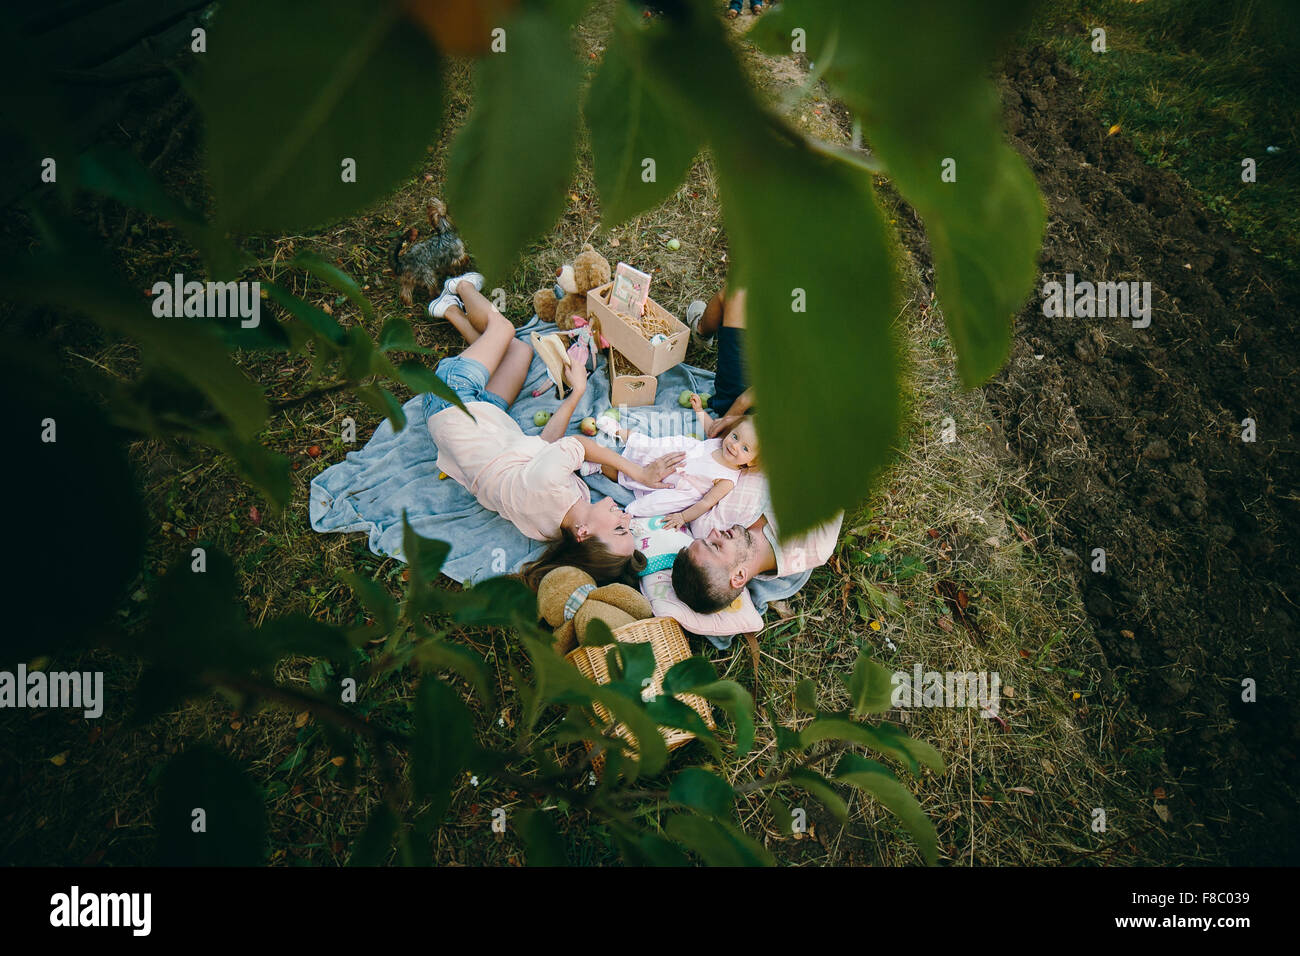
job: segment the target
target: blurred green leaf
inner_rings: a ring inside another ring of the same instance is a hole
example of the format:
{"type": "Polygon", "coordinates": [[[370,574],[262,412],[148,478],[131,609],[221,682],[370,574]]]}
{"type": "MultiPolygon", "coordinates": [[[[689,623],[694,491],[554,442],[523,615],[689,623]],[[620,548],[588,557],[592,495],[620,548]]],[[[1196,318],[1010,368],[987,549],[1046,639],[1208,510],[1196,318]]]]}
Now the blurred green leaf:
{"type": "Polygon", "coordinates": [[[924,756],[927,765],[942,770],[942,760],[930,745],[912,741],[895,728],[873,727],[840,717],[827,716],[818,718],[802,729],[799,734],[802,749],[826,739],[845,741],[874,749],[899,761],[912,773],[919,772],[919,756],[924,756]]]}
{"type": "Polygon", "coordinates": [[[355,867],[367,867],[383,865],[392,850],[399,823],[398,819],[389,806],[385,803],[380,803],[372,813],[363,831],[354,845],[347,865],[355,867]]]}
{"type": "Polygon", "coordinates": [[[449,670],[457,674],[470,683],[486,706],[493,707],[495,700],[491,673],[481,656],[469,648],[441,640],[425,640],[416,648],[414,656],[424,668],[434,670],[449,670]]]}
{"type": "Polygon", "coordinates": [[[937,773],[945,773],[946,765],[942,756],[934,746],[926,742],[911,737],[892,724],[880,724],[872,728],[877,738],[876,749],[895,757],[908,766],[912,773],[918,772],[919,766],[924,766],[937,773]]]}
{"type": "MultiPolygon", "coordinates": [[[[603,226],[608,228],[634,217],[666,200],[683,180],[702,144],[689,128],[682,125],[675,111],[661,99],[652,74],[646,70],[644,60],[649,55],[641,36],[643,30],[631,5],[620,4],[612,37],[606,47],[600,67],[589,89],[584,111],[591,137],[595,180],[600,194],[603,226]],[[646,159],[654,161],[653,177],[645,165],[646,159]]],[[[648,28],[660,29],[656,23],[648,28]]]]}
{"type": "Polygon", "coordinates": [[[706,658],[696,655],[674,664],[666,673],[662,686],[667,694],[676,694],[693,691],[697,687],[718,681],[716,669],[706,658]]]}
{"type": "Polygon", "coordinates": [[[683,867],[691,865],[689,859],[676,845],[652,833],[643,833],[636,842],[634,851],[638,858],[630,862],[634,865],[649,865],[659,867],[683,867]]]}
{"type": "Polygon", "coordinates": [[[789,834],[793,832],[794,820],[790,807],[773,792],[768,795],[768,807],[773,816],[774,827],[780,834],[789,834]]]}
{"type": "Polygon", "coordinates": [[[648,688],[654,672],[656,662],[653,647],[649,642],[636,643],[620,641],[617,645],[623,668],[623,679],[627,686],[627,690],[639,700],[643,699],[642,694],[644,689],[648,688]]]}
{"type": "Polygon", "coordinates": [[[310,666],[308,677],[309,686],[319,693],[325,692],[330,687],[330,679],[333,674],[333,668],[327,660],[318,659],[310,666]]]}
{"type": "Polygon", "coordinates": [[[489,276],[505,276],[528,241],[551,228],[565,207],[567,188],[573,176],[578,131],[580,71],[566,27],[540,10],[526,10],[506,25],[509,47],[506,53],[485,56],[475,67],[474,108],[452,145],[448,159],[447,180],[448,201],[459,228],[483,273],[489,276]],[[537,147],[520,152],[524,143],[537,147]]]}
{"type": "Polygon", "coordinates": [[[758,407],[763,408],[759,429],[774,507],[783,537],[796,534],[857,505],[885,464],[899,427],[899,361],[893,331],[898,299],[890,247],[871,189],[870,172],[817,149],[758,106],[747,77],[730,50],[716,16],[694,5],[666,31],[646,35],[651,48],[645,62],[675,111],[713,148],[730,244],[728,288],[746,288],[746,350],[758,407]],[[811,468],[819,475],[819,494],[808,496],[803,478],[811,468]],[[827,441],[829,435],[853,436],[849,441],[827,441]]]}
{"type": "Polygon", "coordinates": [[[202,254],[211,278],[215,280],[233,279],[252,263],[251,257],[207,225],[200,214],[182,201],[169,195],[136,156],[123,150],[102,144],[93,147],[79,158],[80,181],[83,186],[140,210],[179,229],[202,254]]]}
{"type": "Polygon", "coordinates": [[[415,338],[413,329],[410,322],[400,317],[390,317],[383,325],[379,338],[379,347],[380,351],[398,350],[420,354],[433,354],[433,350],[425,348],[419,345],[415,338]]]}
{"type": "Polygon", "coordinates": [[[1043,205],[1034,180],[1024,161],[1002,140],[1002,105],[987,72],[997,51],[1016,31],[1034,5],[1033,0],[995,0],[981,4],[941,0],[922,18],[910,7],[877,0],[850,4],[829,4],[790,0],[759,31],[770,49],[788,52],[788,33],[795,25],[807,31],[810,57],[816,60],[833,43],[835,53],[824,74],[827,83],[862,121],[866,138],[902,194],[923,218],[934,258],[937,297],[957,352],[962,383],[973,387],[993,375],[1004,362],[1010,346],[1012,317],[1032,291],[1045,220],[1043,205]],[[945,182],[941,175],[946,161],[955,160],[955,181],[945,182]]]}
{"type": "Polygon", "coordinates": [[[792,784],[804,790],[817,799],[840,823],[848,820],[848,806],[844,798],[835,790],[827,779],[816,772],[804,769],[793,770],[789,778],[792,784]]]}
{"type": "Polygon", "coordinates": [[[646,710],[658,725],[687,731],[696,735],[717,761],[722,759],[722,752],[715,735],[695,710],[687,704],[665,693],[658,695],[652,700],[646,703],[646,710]]]}
{"type": "Polygon", "coordinates": [[[287,456],[267,448],[255,440],[245,440],[227,431],[203,430],[195,436],[226,453],[240,476],[251,485],[263,493],[278,508],[287,508],[291,502],[292,488],[290,476],[290,463],[287,456]]]}
{"type": "Polygon", "coordinates": [[[889,711],[892,705],[892,679],[890,671],[873,660],[864,647],[860,652],[848,682],[852,710],[859,715],[889,711]]]}
{"type": "MultiPolygon", "coordinates": [[[[639,700],[632,700],[612,688],[589,681],[570,663],[556,654],[551,647],[534,637],[520,635],[519,639],[533,663],[536,703],[555,702],[573,697],[588,701],[599,701],[609,709],[615,720],[625,723],[638,744],[638,761],[629,764],[627,775],[630,782],[642,774],[652,775],[662,769],[668,758],[666,745],[657,725],[639,700]]],[[[602,782],[613,779],[614,766],[611,754],[602,782]]]]}
{"type": "Polygon", "coordinates": [[[326,342],[339,347],[343,346],[347,340],[346,333],[334,318],[316,307],[309,304],[288,290],[272,282],[264,281],[261,286],[267,293],[269,297],[302,322],[306,328],[326,342]]]}
{"type": "Polygon", "coordinates": [[[349,381],[361,381],[371,374],[374,360],[377,351],[373,342],[362,326],[352,326],[345,330],[345,343],[342,349],[343,374],[349,381]]]}
{"type": "Polygon", "coordinates": [[[209,32],[207,52],[195,73],[195,96],[206,118],[206,147],[216,220],[223,230],[287,232],[320,226],[356,211],[388,195],[416,168],[428,143],[436,141],[441,99],[441,62],[424,33],[403,21],[399,3],[358,4],[345,0],[294,0],[268,5],[255,0],[225,0],[209,32]],[[343,181],[344,160],[355,161],[355,182],[343,181]],[[310,30],[310,42],[303,42],[304,30],[310,30]]]}
{"type": "Polygon", "coordinates": [[[687,767],[674,776],[669,793],[669,800],[696,810],[710,817],[724,819],[732,817],[735,792],[729,783],[712,773],[699,767],[687,767]]]}
{"type": "Polygon", "coordinates": [[[516,827],[525,844],[526,854],[526,861],[529,866],[548,867],[568,866],[568,861],[561,839],[548,813],[541,810],[522,810],[515,814],[516,827]]]}
{"type": "Polygon", "coordinates": [[[445,542],[423,538],[412,528],[404,510],[403,515],[403,539],[401,559],[407,563],[409,571],[407,618],[413,620],[434,598],[434,589],[444,561],[450,552],[450,546],[445,542]]]}
{"type": "Polygon", "coordinates": [[[371,408],[388,419],[395,431],[401,431],[406,426],[406,418],[402,405],[390,391],[379,386],[359,386],[354,393],[371,408]]]}
{"type": "Polygon", "coordinates": [[[506,576],[485,579],[459,592],[439,588],[431,592],[426,607],[430,610],[449,614],[460,624],[482,626],[511,626],[523,621],[537,621],[537,595],[519,579],[506,576]]]}
{"type": "Polygon", "coordinates": [[[937,834],[932,823],[911,792],[906,789],[883,764],[846,752],[835,767],[834,776],[838,780],[852,784],[871,796],[900,820],[916,842],[926,860],[933,866],[937,861],[937,834]]]}
{"type": "Polygon", "coordinates": [[[816,682],[810,678],[805,678],[797,683],[795,689],[795,704],[798,709],[806,713],[814,714],[818,712],[817,703],[816,682]]]}
{"type": "Polygon", "coordinates": [[[30,213],[42,241],[37,254],[0,257],[0,283],[9,298],[57,306],[88,316],[103,327],[132,339],[140,345],[145,369],[164,367],[176,373],[203,393],[228,422],[235,435],[246,440],[256,434],[266,421],[267,407],[262,389],[233,364],[213,327],[192,318],[154,316],[148,299],[129,287],[110,265],[114,259],[78,226],[65,219],[50,217],[35,209],[30,213]]]}
{"type": "Polygon", "coordinates": [[[431,369],[415,360],[407,360],[397,366],[398,380],[417,393],[431,392],[437,396],[451,402],[467,414],[471,414],[465,408],[463,400],[431,369]]]}
{"type": "Polygon", "coordinates": [[[467,765],[474,746],[474,727],[471,715],[454,689],[432,676],[425,676],[421,681],[414,704],[414,732],[411,748],[411,781],[416,797],[430,801],[429,817],[436,825],[441,823],[450,803],[451,789],[467,765]]]}
{"type": "Polygon", "coordinates": [[[15,426],[12,452],[15,499],[24,515],[39,516],[40,533],[24,536],[21,559],[16,554],[5,579],[10,599],[5,626],[0,629],[0,655],[11,662],[83,643],[116,608],[142,564],[146,538],[146,516],[125,449],[126,438],[107,421],[96,402],[70,382],[52,356],[11,338],[0,352],[0,401],[15,426]],[[93,514],[93,568],[77,572],[67,561],[88,535],[87,516],[93,514]],[[55,441],[40,440],[50,421],[55,441]]]}
{"type": "Polygon", "coordinates": [[[310,252],[299,252],[290,264],[306,271],[343,294],[360,308],[367,319],[374,319],[375,315],[374,308],[358,283],[349,275],[337,266],[310,252]]]}
{"type": "Polygon", "coordinates": [[[741,755],[748,754],[752,748],[754,740],[754,725],[753,720],[754,706],[752,696],[735,681],[721,680],[712,683],[694,687],[691,692],[699,695],[716,704],[725,711],[735,724],[737,752],[741,755]]]}
{"type": "Polygon", "coordinates": [[[340,578],[351,587],[360,602],[374,618],[382,634],[391,631],[396,623],[398,614],[397,603],[384,586],[378,581],[351,571],[344,570],[339,572],[340,578]]]}
{"type": "Polygon", "coordinates": [[[605,647],[615,643],[615,639],[608,625],[603,621],[594,617],[588,624],[585,632],[580,636],[579,645],[586,647],[605,647]]]}
{"type": "Polygon", "coordinates": [[[268,667],[275,659],[274,649],[250,631],[242,604],[236,598],[236,579],[234,566],[229,557],[214,547],[192,548],[178,555],[166,574],[151,587],[153,600],[145,628],[131,640],[133,649],[159,666],[192,674],[214,671],[220,673],[243,674],[268,667]]]}
{"type": "Polygon", "coordinates": [[[263,798],[256,785],[233,760],[203,744],[196,744],[171,760],[161,778],[158,807],[153,826],[157,835],[156,862],[162,866],[257,866],[264,862],[266,850],[266,822],[263,798]],[[202,820],[202,830],[195,831],[202,820]]]}
{"type": "Polygon", "coordinates": [[[350,656],[352,648],[343,630],[300,614],[290,614],[263,624],[254,634],[254,640],[261,640],[276,657],[295,655],[343,660],[350,656]]]}
{"type": "Polygon", "coordinates": [[[709,866],[746,867],[775,865],[775,861],[769,852],[755,841],[727,824],[691,814],[678,814],[668,819],[665,829],[671,838],[692,850],[709,866]]]}

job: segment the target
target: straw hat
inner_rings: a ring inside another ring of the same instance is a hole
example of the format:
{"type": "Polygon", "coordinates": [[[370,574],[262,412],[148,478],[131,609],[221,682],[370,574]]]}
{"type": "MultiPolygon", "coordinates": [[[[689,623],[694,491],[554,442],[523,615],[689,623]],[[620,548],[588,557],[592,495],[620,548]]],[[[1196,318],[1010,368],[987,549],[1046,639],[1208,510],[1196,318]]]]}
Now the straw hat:
{"type": "Polygon", "coordinates": [[[555,385],[560,399],[564,399],[564,373],[569,361],[567,351],[567,339],[563,336],[555,333],[540,335],[533,331],[530,336],[532,346],[547,368],[548,376],[555,385]]]}

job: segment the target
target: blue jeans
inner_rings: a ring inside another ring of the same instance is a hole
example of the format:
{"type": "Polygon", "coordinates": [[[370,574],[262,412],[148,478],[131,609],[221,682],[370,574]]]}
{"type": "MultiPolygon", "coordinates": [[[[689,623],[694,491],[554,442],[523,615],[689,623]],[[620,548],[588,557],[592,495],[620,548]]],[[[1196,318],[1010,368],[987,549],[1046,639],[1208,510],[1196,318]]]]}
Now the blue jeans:
{"type": "MultiPolygon", "coordinates": [[[[743,0],[730,0],[729,9],[734,10],[739,13],[743,11],[743,0]]],[[[764,5],[762,0],[751,0],[751,11],[755,9],[762,9],[764,5]]]]}
{"type": "MultiPolygon", "coordinates": [[[[487,390],[489,373],[485,365],[475,359],[458,355],[441,359],[434,372],[464,403],[475,402],[487,402],[505,411],[509,410],[509,403],[502,397],[487,390]]],[[[449,407],[454,407],[453,403],[431,392],[423,394],[423,407],[426,420],[449,407]]]]}

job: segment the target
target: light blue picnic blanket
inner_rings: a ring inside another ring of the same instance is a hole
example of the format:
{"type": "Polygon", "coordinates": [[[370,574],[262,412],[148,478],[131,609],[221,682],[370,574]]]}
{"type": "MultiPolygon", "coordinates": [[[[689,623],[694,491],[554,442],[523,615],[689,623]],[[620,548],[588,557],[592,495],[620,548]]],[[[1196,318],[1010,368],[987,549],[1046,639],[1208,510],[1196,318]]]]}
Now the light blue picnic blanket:
{"type": "MultiPolygon", "coordinates": [[[[438,450],[427,429],[420,394],[403,405],[407,425],[396,433],[387,419],[381,422],[366,445],[316,476],[310,487],[309,514],[312,528],[319,532],[367,532],[370,551],[402,560],[402,512],[419,535],[448,542],[452,546],[442,572],[460,583],[469,583],[497,575],[517,572],[524,564],[539,557],[546,545],[523,536],[508,520],[482,507],[468,491],[451,479],[440,480],[436,462],[438,450]]],[[[698,433],[694,410],[679,405],[681,391],[711,392],[715,373],[680,363],[659,376],[655,404],[625,410],[622,422],[629,428],[665,433],[677,426],[681,435],[698,433]]],[[[532,421],[536,411],[554,411],[558,403],[541,360],[534,355],[527,381],[508,413],[528,435],[542,432],[532,421]],[[534,399],[532,392],[540,387],[544,392],[534,399]]],[[[573,417],[569,433],[575,433],[583,417],[597,417],[610,407],[606,356],[602,355],[573,417]]],[[[750,582],[751,595],[761,613],[769,601],[786,599],[804,585],[809,572],[785,578],[750,582]]],[[[598,474],[583,478],[598,497],[608,495],[624,506],[632,500],[633,492],[598,474]]],[[[531,331],[546,334],[556,327],[535,318],[516,332],[516,337],[528,342],[531,331]]]]}

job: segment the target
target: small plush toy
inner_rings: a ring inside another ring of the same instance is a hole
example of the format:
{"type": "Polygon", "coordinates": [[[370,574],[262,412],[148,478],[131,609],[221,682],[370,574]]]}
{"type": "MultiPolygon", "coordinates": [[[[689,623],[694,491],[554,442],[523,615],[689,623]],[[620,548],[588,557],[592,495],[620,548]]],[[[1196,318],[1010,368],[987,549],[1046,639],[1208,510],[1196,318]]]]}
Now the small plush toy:
{"type": "Polygon", "coordinates": [[[534,293],[533,304],[538,317],[547,322],[553,322],[560,330],[569,331],[575,327],[574,316],[580,316],[585,320],[591,319],[587,307],[587,292],[610,281],[612,274],[609,262],[589,244],[584,244],[581,251],[571,264],[566,264],[556,270],[556,280],[552,287],[543,288],[534,293]]]}
{"type": "Polygon", "coordinates": [[[563,656],[576,647],[592,620],[600,619],[612,630],[634,621],[652,617],[653,613],[650,603],[638,590],[620,583],[597,587],[593,578],[580,568],[567,566],[554,569],[544,576],[538,588],[538,606],[543,619],[553,628],[556,637],[555,650],[563,656]]]}

